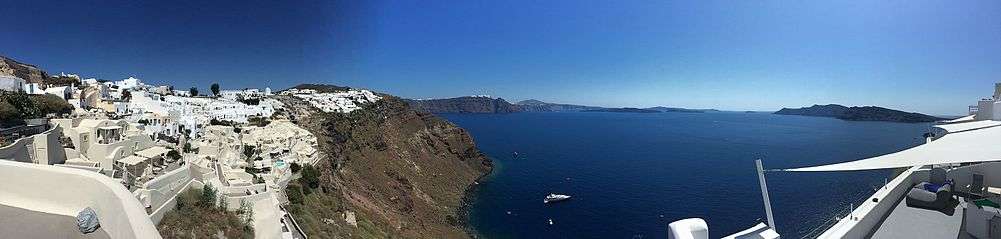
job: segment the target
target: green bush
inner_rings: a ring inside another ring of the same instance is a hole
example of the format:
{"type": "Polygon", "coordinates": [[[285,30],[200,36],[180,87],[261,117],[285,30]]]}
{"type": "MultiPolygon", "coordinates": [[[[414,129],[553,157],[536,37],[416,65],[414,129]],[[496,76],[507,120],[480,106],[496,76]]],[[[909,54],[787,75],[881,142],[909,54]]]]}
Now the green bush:
{"type": "Polygon", "coordinates": [[[166,213],[157,226],[157,229],[163,238],[215,238],[219,237],[228,238],[253,238],[254,232],[250,215],[252,211],[244,209],[234,212],[227,211],[222,207],[204,207],[200,205],[205,191],[204,189],[193,188],[180,193],[176,198],[176,209],[166,213]]]}
{"type": "Polygon", "coordinates": [[[199,198],[199,205],[203,207],[214,207],[216,202],[216,195],[217,191],[210,185],[206,183],[203,187],[201,194],[199,198]]]}
{"type": "Polygon", "coordinates": [[[304,196],[302,190],[302,189],[299,185],[295,184],[290,184],[286,187],[285,191],[286,195],[287,196],[290,203],[295,204],[301,205],[302,204],[304,200],[304,196]]]}
{"type": "Polygon", "coordinates": [[[20,113],[16,107],[4,101],[0,101],[0,127],[11,127],[11,126],[23,124],[24,122],[22,117],[20,117],[20,113]]]}
{"type": "Polygon", "coordinates": [[[173,149],[169,151],[167,151],[169,152],[165,155],[169,158],[176,160],[181,158],[182,157],[178,151],[173,149]]]}
{"type": "Polygon", "coordinates": [[[55,114],[59,115],[64,114],[68,114],[72,111],[73,107],[65,100],[55,95],[49,94],[45,94],[43,95],[32,95],[29,97],[33,102],[38,110],[38,117],[44,116],[48,114],[55,114]]]}
{"type": "Polygon", "coordinates": [[[292,173],[296,173],[300,171],[302,167],[301,166],[300,164],[296,163],[292,163],[290,164],[290,168],[292,172],[292,173]]]}
{"type": "Polygon", "coordinates": [[[307,164],[307,165],[303,166],[301,170],[302,174],[301,180],[310,188],[315,188],[319,187],[320,179],[321,172],[311,165],[307,164]]]}

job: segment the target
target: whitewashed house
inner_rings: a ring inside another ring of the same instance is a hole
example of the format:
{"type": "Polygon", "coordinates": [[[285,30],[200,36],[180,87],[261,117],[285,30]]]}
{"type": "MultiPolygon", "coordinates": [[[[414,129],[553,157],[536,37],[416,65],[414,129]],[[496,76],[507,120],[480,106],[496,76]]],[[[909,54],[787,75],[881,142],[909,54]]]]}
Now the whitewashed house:
{"type": "Polygon", "coordinates": [[[26,84],[25,80],[14,76],[0,75],[0,90],[13,91],[23,91],[26,84]]]}

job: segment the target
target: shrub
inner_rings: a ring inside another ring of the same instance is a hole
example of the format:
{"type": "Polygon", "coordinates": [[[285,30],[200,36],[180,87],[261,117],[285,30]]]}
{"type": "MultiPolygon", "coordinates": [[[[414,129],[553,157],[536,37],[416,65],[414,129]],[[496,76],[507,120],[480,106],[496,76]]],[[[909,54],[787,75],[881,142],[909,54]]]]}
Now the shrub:
{"type": "Polygon", "coordinates": [[[19,125],[24,123],[23,118],[20,117],[20,112],[11,104],[4,101],[0,101],[0,127],[10,127],[15,125],[19,125]]]}
{"type": "Polygon", "coordinates": [[[262,117],[258,117],[254,116],[249,118],[248,121],[250,125],[261,127],[267,126],[271,122],[266,118],[262,117]]]}
{"type": "Polygon", "coordinates": [[[165,155],[169,158],[176,160],[181,158],[182,157],[177,150],[171,149],[173,150],[167,151],[169,152],[165,155]]]}
{"type": "Polygon", "coordinates": [[[216,200],[216,191],[211,185],[207,184],[206,183],[203,187],[200,197],[198,202],[200,206],[205,207],[211,207],[215,206],[216,200]]]}
{"type": "Polygon", "coordinates": [[[164,238],[253,238],[254,231],[249,217],[252,213],[251,209],[242,207],[238,212],[230,212],[220,207],[203,207],[198,205],[204,193],[203,189],[194,188],[181,192],[176,199],[176,210],[167,212],[157,226],[157,229],[164,238]]]}
{"type": "Polygon", "coordinates": [[[302,204],[304,200],[302,190],[300,186],[296,184],[290,184],[286,187],[285,191],[286,195],[288,198],[289,202],[293,204],[297,204],[301,205],[302,204]]]}
{"type": "Polygon", "coordinates": [[[49,114],[56,114],[58,115],[67,114],[71,112],[73,108],[67,101],[55,95],[49,94],[42,95],[31,95],[29,98],[31,99],[38,110],[39,116],[43,116],[49,114]]]}
{"type": "Polygon", "coordinates": [[[252,145],[245,145],[247,146],[243,146],[243,156],[245,156],[248,158],[249,158],[253,157],[253,153],[257,151],[257,147],[255,147],[252,145]]]}
{"type": "Polygon", "coordinates": [[[317,188],[319,185],[319,179],[321,172],[311,165],[308,164],[301,168],[302,173],[302,177],[301,179],[308,187],[313,188],[317,188]]]}

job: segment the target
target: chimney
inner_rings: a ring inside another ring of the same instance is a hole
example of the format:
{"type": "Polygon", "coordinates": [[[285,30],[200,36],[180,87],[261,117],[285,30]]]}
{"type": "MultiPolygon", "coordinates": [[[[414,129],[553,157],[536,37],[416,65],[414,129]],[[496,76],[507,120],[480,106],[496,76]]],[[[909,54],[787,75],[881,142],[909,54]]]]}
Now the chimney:
{"type": "Polygon", "coordinates": [[[1001,101],[1001,82],[995,84],[995,88],[994,97],[993,97],[995,101],[1001,101]]]}

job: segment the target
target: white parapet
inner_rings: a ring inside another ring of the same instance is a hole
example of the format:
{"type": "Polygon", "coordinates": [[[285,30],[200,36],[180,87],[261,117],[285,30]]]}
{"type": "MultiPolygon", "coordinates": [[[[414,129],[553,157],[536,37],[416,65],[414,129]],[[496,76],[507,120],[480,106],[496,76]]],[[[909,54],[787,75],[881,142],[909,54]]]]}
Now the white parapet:
{"type": "MultiPolygon", "coordinates": [[[[68,168],[0,160],[0,204],[34,212],[74,217],[83,209],[89,207],[96,211],[100,224],[100,229],[107,233],[110,238],[161,238],[152,222],[137,199],[121,184],[103,175],[90,171],[68,168]]],[[[37,232],[38,237],[45,237],[45,232],[37,232]]],[[[65,226],[76,228],[73,224],[65,226]]]]}
{"type": "Polygon", "coordinates": [[[668,236],[669,239],[708,239],[709,237],[708,225],[703,219],[697,218],[689,218],[672,222],[668,225],[669,229],[668,236]]]}

